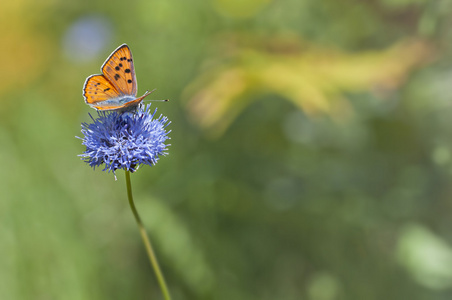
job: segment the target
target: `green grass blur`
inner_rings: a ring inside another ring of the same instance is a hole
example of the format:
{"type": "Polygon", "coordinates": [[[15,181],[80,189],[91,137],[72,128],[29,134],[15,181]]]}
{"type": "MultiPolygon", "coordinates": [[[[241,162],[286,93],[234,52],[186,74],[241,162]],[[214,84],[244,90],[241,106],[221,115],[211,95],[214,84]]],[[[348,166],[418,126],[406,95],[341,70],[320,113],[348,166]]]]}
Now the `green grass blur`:
{"type": "Polygon", "coordinates": [[[106,57],[119,45],[127,42],[134,55],[139,93],[155,88],[152,99],[171,99],[166,103],[152,103],[172,121],[169,154],[152,167],[143,167],[131,176],[136,204],[152,240],[174,299],[258,300],[370,300],[393,299],[439,300],[452,298],[452,23],[452,5],[449,1],[405,0],[235,0],[185,1],[181,0],[91,1],[3,1],[0,5],[0,166],[0,300],[45,299],[162,299],[128,204],[123,171],[117,177],[99,170],[93,171],[76,156],[82,152],[80,125],[95,112],[84,103],[81,90],[86,77],[98,72],[106,57]]]}

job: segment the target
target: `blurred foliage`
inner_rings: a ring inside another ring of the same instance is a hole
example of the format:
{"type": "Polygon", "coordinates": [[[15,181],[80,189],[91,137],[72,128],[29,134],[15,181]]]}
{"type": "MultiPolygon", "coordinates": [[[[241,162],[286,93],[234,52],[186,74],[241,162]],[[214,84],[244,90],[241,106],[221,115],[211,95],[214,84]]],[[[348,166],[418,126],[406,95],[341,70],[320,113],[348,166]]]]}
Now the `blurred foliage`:
{"type": "Polygon", "coordinates": [[[227,60],[226,66],[220,65],[201,75],[189,89],[197,92],[187,106],[193,120],[210,132],[215,135],[221,134],[235,118],[251,101],[259,98],[260,94],[269,93],[277,94],[294,102],[301,110],[310,115],[319,112],[329,113],[340,119],[351,113],[349,102],[340,95],[345,92],[359,92],[376,90],[382,92],[396,88],[415,65],[430,57],[429,45],[421,41],[406,42],[384,51],[363,52],[351,54],[345,54],[330,47],[325,49],[301,43],[294,36],[284,39],[272,38],[258,44],[257,49],[230,50],[233,57],[227,60]]]}
{"type": "Polygon", "coordinates": [[[157,87],[154,97],[172,99],[167,103],[154,103],[172,122],[170,155],[151,168],[141,168],[132,178],[137,207],[154,243],[174,299],[305,299],[312,300],[449,299],[452,294],[452,220],[451,215],[452,147],[451,104],[452,77],[451,1],[401,0],[302,0],[184,1],[180,0],[130,1],[21,1],[3,1],[0,6],[2,72],[0,76],[0,164],[0,283],[0,299],[159,299],[160,294],[126,199],[125,182],[120,171],[116,182],[113,175],[89,168],[76,156],[84,150],[79,139],[81,123],[95,112],[85,105],[80,91],[86,76],[97,72],[105,59],[120,43],[128,43],[134,55],[140,92],[157,87]]]}

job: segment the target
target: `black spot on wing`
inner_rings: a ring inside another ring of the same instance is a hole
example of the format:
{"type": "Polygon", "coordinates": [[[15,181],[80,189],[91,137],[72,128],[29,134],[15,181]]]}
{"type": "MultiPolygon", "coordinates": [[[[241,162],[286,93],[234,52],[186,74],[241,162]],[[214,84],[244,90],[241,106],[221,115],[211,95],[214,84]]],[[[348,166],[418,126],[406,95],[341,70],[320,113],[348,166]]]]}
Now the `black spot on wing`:
{"type": "Polygon", "coordinates": [[[130,73],[132,71],[129,69],[125,69],[125,73],[130,73]]]}
{"type": "Polygon", "coordinates": [[[120,76],[119,74],[115,74],[114,79],[117,80],[121,77],[120,76]]]}
{"type": "Polygon", "coordinates": [[[129,84],[133,82],[131,81],[133,80],[129,79],[127,81],[129,84]]]}

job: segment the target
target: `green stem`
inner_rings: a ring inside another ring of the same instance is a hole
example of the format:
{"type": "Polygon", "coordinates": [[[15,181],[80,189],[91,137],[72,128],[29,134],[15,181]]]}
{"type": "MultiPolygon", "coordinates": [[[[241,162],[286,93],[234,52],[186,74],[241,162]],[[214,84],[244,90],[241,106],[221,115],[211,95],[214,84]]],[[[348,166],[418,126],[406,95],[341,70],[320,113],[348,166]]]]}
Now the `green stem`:
{"type": "Polygon", "coordinates": [[[161,290],[165,300],[171,300],[171,298],[162,272],[159,266],[158,262],[147,234],[140,217],[137,211],[133,200],[131,183],[130,176],[130,172],[125,170],[126,179],[127,191],[129,203],[137,223],[144,244],[152,267],[157,278],[161,290]]]}

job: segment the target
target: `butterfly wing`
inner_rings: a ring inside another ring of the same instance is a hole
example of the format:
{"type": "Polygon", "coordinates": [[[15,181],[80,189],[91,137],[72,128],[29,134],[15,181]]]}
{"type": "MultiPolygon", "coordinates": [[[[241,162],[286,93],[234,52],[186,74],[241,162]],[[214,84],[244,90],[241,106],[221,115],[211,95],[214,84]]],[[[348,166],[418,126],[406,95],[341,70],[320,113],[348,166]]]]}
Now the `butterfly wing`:
{"type": "Polygon", "coordinates": [[[121,95],[130,95],[136,97],[137,91],[137,84],[133,61],[131,52],[129,47],[125,44],[120,46],[110,55],[102,66],[101,70],[104,75],[111,83],[121,95]]]}
{"type": "Polygon", "coordinates": [[[116,88],[104,75],[90,75],[86,80],[83,89],[83,94],[86,103],[93,107],[104,101],[115,98],[121,95],[116,88]]]}

